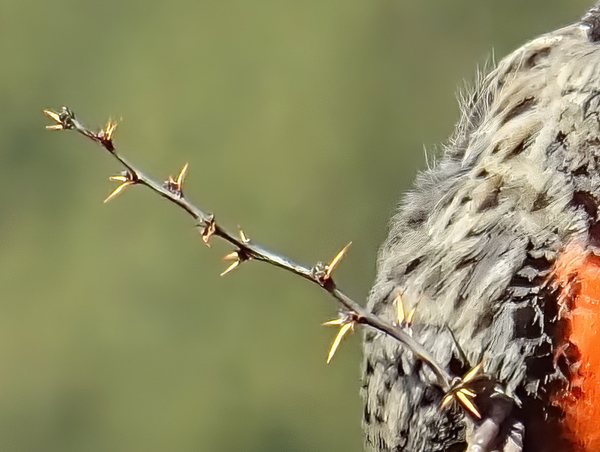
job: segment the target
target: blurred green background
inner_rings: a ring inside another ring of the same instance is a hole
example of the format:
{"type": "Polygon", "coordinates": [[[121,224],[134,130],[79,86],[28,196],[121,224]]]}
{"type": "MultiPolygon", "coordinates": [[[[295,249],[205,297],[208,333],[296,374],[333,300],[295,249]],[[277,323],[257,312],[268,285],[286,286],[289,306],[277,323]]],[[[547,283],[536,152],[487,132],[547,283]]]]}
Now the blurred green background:
{"type": "Polygon", "coordinates": [[[261,0],[81,1],[3,0],[0,4],[0,206],[0,451],[207,451],[230,452],[361,451],[360,333],[345,341],[331,365],[324,361],[335,330],[320,325],[337,314],[337,306],[326,294],[301,279],[259,263],[248,264],[222,279],[218,275],[226,266],[219,258],[230,249],[214,240],[210,250],[202,245],[189,217],[145,189],[136,187],[104,206],[102,201],[115,185],[106,179],[121,169],[96,146],[73,133],[46,131],[42,109],[68,105],[90,127],[101,127],[109,116],[121,120],[115,143],[133,162],[162,180],[190,162],[186,194],[233,231],[241,224],[252,239],[306,264],[329,259],[351,239],[354,243],[337,274],[337,281],[352,297],[363,301],[374,278],[376,250],[386,234],[386,224],[401,192],[408,187],[417,169],[425,166],[423,146],[431,150],[448,136],[459,115],[454,93],[494,51],[497,59],[534,36],[577,19],[592,0],[319,0],[291,1],[261,0]]]}

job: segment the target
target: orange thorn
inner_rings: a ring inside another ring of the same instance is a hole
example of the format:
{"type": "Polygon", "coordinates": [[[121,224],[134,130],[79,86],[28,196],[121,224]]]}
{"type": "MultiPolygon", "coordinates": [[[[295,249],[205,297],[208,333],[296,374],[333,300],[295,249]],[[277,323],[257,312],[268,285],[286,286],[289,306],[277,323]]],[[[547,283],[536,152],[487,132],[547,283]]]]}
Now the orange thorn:
{"type": "Polygon", "coordinates": [[[132,180],[128,177],[124,175],[119,175],[117,176],[111,176],[110,175],[109,180],[113,181],[117,181],[122,182],[130,181],[132,180]]]}
{"type": "MultiPolygon", "coordinates": [[[[126,180],[111,192],[108,197],[104,200],[104,203],[106,203],[120,194],[123,190],[129,186],[134,184],[134,182],[130,180],[126,180]]],[[[117,177],[121,177],[119,176],[114,176],[117,177]]]]}
{"type": "Polygon", "coordinates": [[[228,260],[239,259],[239,255],[237,251],[234,251],[228,254],[223,257],[223,260],[228,260]]]}
{"type": "Polygon", "coordinates": [[[406,318],[405,317],[404,304],[402,298],[401,291],[397,289],[397,294],[393,301],[396,307],[396,320],[399,325],[403,323],[404,322],[406,318]]]}
{"type": "Polygon", "coordinates": [[[329,279],[331,276],[332,272],[344,256],[348,249],[352,243],[353,242],[349,242],[333,259],[330,264],[326,267],[325,279],[329,279]]]}
{"type": "Polygon", "coordinates": [[[175,182],[177,186],[179,191],[182,191],[183,187],[183,185],[188,168],[188,163],[186,163],[181,170],[177,178],[177,181],[175,182]]]}
{"type": "Polygon", "coordinates": [[[236,260],[224,271],[219,275],[222,276],[223,276],[235,269],[237,267],[238,267],[241,261],[240,260],[236,260]]]}
{"type": "Polygon", "coordinates": [[[443,399],[440,406],[442,408],[444,408],[449,405],[449,404],[454,398],[454,393],[451,392],[451,393],[446,394],[446,395],[443,399]]]}
{"type": "Polygon", "coordinates": [[[483,361],[482,361],[465,375],[462,380],[462,384],[467,383],[473,380],[477,375],[481,369],[483,365],[483,361]]]}
{"type": "Polygon", "coordinates": [[[481,415],[474,404],[469,398],[468,393],[476,395],[470,391],[462,389],[456,393],[456,397],[464,408],[471,414],[478,419],[481,419],[481,415]]]}
{"type": "MultiPolygon", "coordinates": [[[[344,336],[353,328],[355,322],[347,322],[342,325],[331,346],[327,359],[327,363],[328,365],[331,361],[344,336]]],[[[337,319],[340,320],[342,319],[337,319]]]]}
{"type": "Polygon", "coordinates": [[[109,119],[105,127],[100,133],[100,137],[105,140],[107,141],[111,141],[113,136],[114,132],[118,125],[116,122],[109,119]]]}
{"type": "Polygon", "coordinates": [[[465,388],[461,388],[458,392],[462,392],[465,395],[469,397],[474,398],[476,395],[476,393],[469,389],[465,388]]]}
{"type": "Polygon", "coordinates": [[[56,124],[48,125],[47,124],[46,129],[51,130],[61,130],[65,127],[63,125],[59,114],[50,110],[44,109],[44,113],[56,122],[56,124]]]}

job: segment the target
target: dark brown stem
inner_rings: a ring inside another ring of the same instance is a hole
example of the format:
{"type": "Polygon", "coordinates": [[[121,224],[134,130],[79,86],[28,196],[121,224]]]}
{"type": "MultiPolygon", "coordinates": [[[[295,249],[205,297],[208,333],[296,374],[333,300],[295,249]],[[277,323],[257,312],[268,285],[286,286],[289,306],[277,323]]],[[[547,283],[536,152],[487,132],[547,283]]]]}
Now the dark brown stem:
{"type": "MultiPolygon", "coordinates": [[[[113,144],[112,135],[116,125],[109,122],[105,129],[97,133],[93,132],[82,125],[68,108],[64,107],[60,114],[46,110],[46,114],[57,122],[48,129],[61,130],[74,130],[99,144],[126,169],[123,175],[114,178],[123,182],[125,186],[138,184],[143,185],[180,207],[193,217],[202,231],[202,238],[206,244],[212,236],[217,236],[233,245],[236,251],[230,255],[235,261],[230,269],[250,259],[259,260],[294,273],[320,286],[342,304],[348,310],[346,314],[347,321],[367,325],[393,338],[403,344],[419,359],[428,365],[435,374],[439,386],[446,392],[450,390],[453,378],[435,360],[428,351],[402,328],[385,322],[368,311],[337,288],[331,276],[331,272],[343,254],[344,250],[328,265],[320,263],[311,268],[302,265],[252,242],[241,231],[239,239],[216,223],[214,216],[205,212],[190,202],[183,194],[182,186],[185,167],[177,181],[170,180],[162,184],[147,176],[119,154],[113,144]]],[[[121,191],[120,186],[109,198],[121,191]]]]}

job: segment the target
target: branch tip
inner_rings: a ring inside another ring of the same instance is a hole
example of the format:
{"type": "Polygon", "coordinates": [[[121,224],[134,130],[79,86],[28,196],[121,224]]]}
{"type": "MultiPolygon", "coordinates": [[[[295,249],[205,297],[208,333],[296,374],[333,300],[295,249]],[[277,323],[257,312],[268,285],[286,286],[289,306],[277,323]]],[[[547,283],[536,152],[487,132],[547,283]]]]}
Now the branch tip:
{"type": "Polygon", "coordinates": [[[58,113],[48,109],[45,109],[44,112],[46,115],[55,121],[55,124],[45,126],[47,130],[64,130],[73,128],[72,120],[74,120],[75,116],[68,108],[63,106],[61,113],[58,113]]]}
{"type": "Polygon", "coordinates": [[[56,122],[55,124],[48,125],[47,124],[46,129],[51,130],[61,130],[64,128],[61,120],[59,114],[50,110],[46,109],[44,111],[45,114],[56,122]]]}

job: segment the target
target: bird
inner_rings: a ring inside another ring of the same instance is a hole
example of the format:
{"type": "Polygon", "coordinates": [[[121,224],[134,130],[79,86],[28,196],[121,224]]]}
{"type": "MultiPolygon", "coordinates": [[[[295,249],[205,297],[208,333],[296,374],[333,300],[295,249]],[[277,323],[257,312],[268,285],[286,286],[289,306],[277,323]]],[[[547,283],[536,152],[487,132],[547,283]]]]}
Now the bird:
{"type": "Polygon", "coordinates": [[[404,195],[389,224],[389,233],[378,254],[376,279],[366,306],[372,314],[409,334],[453,380],[445,386],[421,354],[388,335],[372,329],[364,333],[362,374],[363,424],[368,452],[600,452],[600,1],[577,22],[533,39],[500,61],[486,74],[480,75],[472,90],[461,99],[461,117],[436,163],[417,175],[412,188],[404,195]]]}

